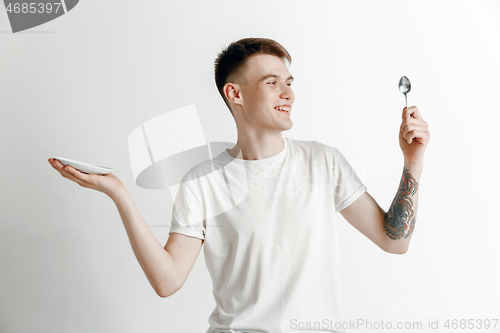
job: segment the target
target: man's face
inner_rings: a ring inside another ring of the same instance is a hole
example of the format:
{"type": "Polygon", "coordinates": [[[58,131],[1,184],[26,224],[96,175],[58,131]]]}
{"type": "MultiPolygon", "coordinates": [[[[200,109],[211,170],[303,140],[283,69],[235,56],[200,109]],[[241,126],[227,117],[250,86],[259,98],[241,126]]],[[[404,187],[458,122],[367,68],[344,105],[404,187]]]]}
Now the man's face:
{"type": "Polygon", "coordinates": [[[274,130],[279,132],[290,129],[293,124],[290,116],[292,107],[294,100],[294,96],[291,85],[293,79],[283,59],[273,55],[261,54],[251,56],[248,60],[243,74],[246,79],[239,86],[244,110],[243,115],[244,126],[250,126],[260,130],[274,130]]]}

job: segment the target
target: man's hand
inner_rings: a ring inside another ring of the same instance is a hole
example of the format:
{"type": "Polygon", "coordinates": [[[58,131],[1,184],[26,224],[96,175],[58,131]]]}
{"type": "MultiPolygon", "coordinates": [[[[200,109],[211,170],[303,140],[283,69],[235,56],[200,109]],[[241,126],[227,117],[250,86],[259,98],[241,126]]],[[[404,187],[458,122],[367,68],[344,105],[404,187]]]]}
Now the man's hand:
{"type": "Polygon", "coordinates": [[[93,174],[85,174],[70,166],[65,166],[59,161],[52,158],[48,160],[52,167],[58,171],[63,177],[68,179],[80,185],[80,186],[96,190],[104,193],[112,198],[112,195],[119,192],[124,186],[120,179],[116,176],[112,174],[101,175],[93,174]]]}
{"type": "Polygon", "coordinates": [[[428,127],[428,123],[424,121],[416,105],[408,108],[403,108],[402,121],[399,136],[399,142],[406,162],[410,164],[422,163],[424,152],[430,139],[430,133],[428,127]]]}

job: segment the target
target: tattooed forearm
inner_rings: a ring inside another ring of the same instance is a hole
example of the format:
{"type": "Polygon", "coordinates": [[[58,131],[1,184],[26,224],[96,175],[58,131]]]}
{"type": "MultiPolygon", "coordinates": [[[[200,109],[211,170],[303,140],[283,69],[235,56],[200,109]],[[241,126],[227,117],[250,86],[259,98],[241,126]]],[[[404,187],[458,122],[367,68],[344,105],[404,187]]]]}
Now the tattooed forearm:
{"type": "Polygon", "coordinates": [[[392,239],[408,238],[413,232],[416,220],[416,216],[412,199],[417,190],[418,186],[417,182],[405,167],[404,169],[399,188],[389,210],[385,216],[385,233],[392,239]]]}

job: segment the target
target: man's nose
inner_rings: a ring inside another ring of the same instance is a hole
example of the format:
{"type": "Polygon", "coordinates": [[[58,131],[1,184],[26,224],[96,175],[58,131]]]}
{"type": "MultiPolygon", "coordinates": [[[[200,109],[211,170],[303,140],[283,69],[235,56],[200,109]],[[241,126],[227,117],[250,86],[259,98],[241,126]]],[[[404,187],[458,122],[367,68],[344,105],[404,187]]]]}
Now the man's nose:
{"type": "Polygon", "coordinates": [[[293,91],[290,86],[286,85],[285,86],[282,91],[280,95],[280,96],[282,99],[286,99],[288,100],[293,99],[294,96],[293,91]]]}

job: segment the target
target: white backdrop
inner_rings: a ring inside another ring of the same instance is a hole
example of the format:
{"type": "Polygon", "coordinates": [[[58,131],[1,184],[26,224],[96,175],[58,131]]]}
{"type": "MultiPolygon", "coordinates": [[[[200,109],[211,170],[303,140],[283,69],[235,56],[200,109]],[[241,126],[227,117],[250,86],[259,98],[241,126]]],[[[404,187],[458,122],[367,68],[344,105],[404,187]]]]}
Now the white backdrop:
{"type": "MultiPolygon", "coordinates": [[[[218,52],[232,41],[246,37],[267,37],[277,40],[291,52],[296,100],[292,117],[295,126],[283,136],[303,140],[316,140],[339,148],[368,187],[368,191],[386,211],[396,194],[403,167],[403,157],[397,140],[404,98],[397,90],[398,79],[405,74],[413,82],[407,103],[418,106],[431,131],[420,187],[418,218],[409,251],[401,256],[384,253],[339,216],[342,296],[346,321],[423,322],[422,332],[428,332],[428,322],[438,320],[441,330],[447,319],[474,320],[476,329],[455,331],[500,332],[500,322],[495,329],[478,329],[477,320],[500,319],[500,226],[497,212],[500,183],[497,176],[500,73],[500,1],[226,1],[82,1],[65,16],[24,32],[12,34],[4,8],[0,7],[0,145],[1,149],[0,224],[0,332],[205,332],[214,303],[202,252],[184,287],[173,296],[162,300],[154,293],[136,260],[114,203],[106,196],[63,179],[47,162],[49,157],[60,156],[112,167],[129,190],[144,218],[162,244],[166,243],[173,205],[168,190],[145,190],[134,184],[127,146],[128,133],[147,120],[179,107],[195,103],[208,140],[236,142],[236,126],[217,91],[213,77],[213,62],[218,52]]],[[[373,332],[361,326],[348,332],[373,332]]]]}

